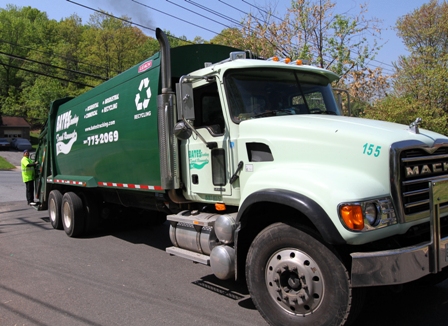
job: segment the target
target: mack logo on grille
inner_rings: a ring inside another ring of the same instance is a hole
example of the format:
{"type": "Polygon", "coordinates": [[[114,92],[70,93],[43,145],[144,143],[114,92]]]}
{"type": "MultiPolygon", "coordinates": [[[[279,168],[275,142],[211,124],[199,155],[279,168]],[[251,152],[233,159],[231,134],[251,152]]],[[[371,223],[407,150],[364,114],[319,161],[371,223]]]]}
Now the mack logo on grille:
{"type": "Polygon", "coordinates": [[[448,162],[438,162],[440,163],[426,164],[422,165],[410,166],[406,167],[406,177],[411,177],[423,175],[427,175],[436,174],[441,172],[448,171],[448,162]]]}

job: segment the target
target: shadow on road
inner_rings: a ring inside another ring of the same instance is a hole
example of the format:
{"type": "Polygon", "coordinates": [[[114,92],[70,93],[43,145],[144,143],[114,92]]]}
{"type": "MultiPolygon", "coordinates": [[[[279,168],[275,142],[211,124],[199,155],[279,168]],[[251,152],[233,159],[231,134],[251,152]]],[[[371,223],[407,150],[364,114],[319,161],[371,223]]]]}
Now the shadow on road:
{"type": "Polygon", "coordinates": [[[225,297],[236,301],[240,300],[238,303],[239,306],[245,309],[252,310],[257,310],[252,300],[249,296],[248,290],[245,282],[236,282],[232,279],[228,280],[221,280],[212,274],[205,276],[198,280],[191,283],[202,288],[225,297]]]}
{"type": "Polygon", "coordinates": [[[90,234],[83,236],[83,238],[96,238],[110,235],[134,244],[142,244],[150,246],[157,249],[165,251],[166,247],[171,246],[171,243],[169,239],[169,223],[166,222],[160,225],[155,225],[152,219],[139,216],[122,216],[119,218],[114,218],[103,221],[97,229],[90,234]]]}
{"type": "Polygon", "coordinates": [[[448,281],[446,281],[436,286],[420,286],[412,284],[404,286],[402,291],[395,293],[386,287],[372,288],[367,291],[367,298],[362,311],[356,321],[352,326],[367,326],[390,325],[423,326],[421,325],[442,326],[446,326],[448,319],[448,281]]]}

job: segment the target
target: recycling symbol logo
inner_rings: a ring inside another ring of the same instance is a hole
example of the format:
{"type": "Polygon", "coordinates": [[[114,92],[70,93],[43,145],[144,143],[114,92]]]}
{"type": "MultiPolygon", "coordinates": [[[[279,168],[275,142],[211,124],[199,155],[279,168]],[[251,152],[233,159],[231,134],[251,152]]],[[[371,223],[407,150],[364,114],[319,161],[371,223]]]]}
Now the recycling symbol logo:
{"type": "Polygon", "coordinates": [[[142,79],[139,86],[138,91],[139,89],[139,93],[137,93],[135,99],[136,109],[139,111],[148,107],[150,101],[151,95],[151,90],[149,86],[150,80],[149,82],[149,78],[145,77],[147,78],[142,79]],[[141,98],[141,94],[143,94],[143,98],[141,98]]]}

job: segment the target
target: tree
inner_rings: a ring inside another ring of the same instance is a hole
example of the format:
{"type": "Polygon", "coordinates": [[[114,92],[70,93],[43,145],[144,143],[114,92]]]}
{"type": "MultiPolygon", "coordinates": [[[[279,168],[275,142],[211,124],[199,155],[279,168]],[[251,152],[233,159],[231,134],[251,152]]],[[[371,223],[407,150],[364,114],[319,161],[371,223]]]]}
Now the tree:
{"type": "Polygon", "coordinates": [[[83,35],[84,37],[83,47],[84,55],[89,63],[105,68],[100,75],[110,78],[127,69],[144,58],[137,57],[138,50],[146,41],[148,37],[143,34],[140,29],[135,28],[129,23],[130,19],[124,16],[120,19],[112,17],[106,12],[92,14],[89,23],[89,27],[83,35]]]}
{"type": "Polygon", "coordinates": [[[32,59],[32,48],[46,48],[46,42],[51,41],[53,23],[48,18],[46,14],[34,8],[28,7],[20,8],[16,6],[8,5],[6,10],[0,8],[0,38],[2,41],[0,48],[2,56],[0,56],[0,104],[1,110],[4,114],[19,115],[24,115],[24,104],[22,98],[24,81],[32,83],[32,75],[24,73],[24,69],[32,69],[35,65],[28,59],[32,59]]]}
{"type": "Polygon", "coordinates": [[[367,7],[363,4],[357,14],[334,14],[335,3],[330,0],[294,0],[284,17],[279,17],[272,6],[266,9],[259,9],[257,13],[250,13],[243,21],[239,33],[232,29],[223,31],[223,36],[218,36],[212,39],[213,44],[219,42],[244,49],[250,49],[260,56],[268,58],[277,55],[293,59],[304,59],[313,65],[334,71],[342,77],[335,86],[348,89],[352,98],[357,99],[358,103],[369,103],[374,98],[381,98],[389,87],[388,77],[383,75],[381,68],[369,69],[369,63],[381,47],[378,44],[380,28],[378,19],[366,19],[364,15],[367,11],[367,7]],[[370,44],[365,36],[368,32],[373,38],[373,44],[370,44]]]}
{"type": "Polygon", "coordinates": [[[222,30],[220,34],[217,35],[213,38],[210,41],[211,44],[218,44],[241,49],[248,49],[244,47],[244,42],[242,32],[237,28],[227,28],[222,30]]]}
{"type": "Polygon", "coordinates": [[[26,11],[32,8],[28,7],[21,10],[16,6],[8,5],[6,9],[0,9],[0,37],[2,41],[0,44],[0,50],[1,54],[0,59],[0,96],[5,97],[16,88],[20,85],[21,79],[16,76],[23,61],[19,58],[27,55],[28,51],[26,46],[30,40],[31,34],[30,36],[32,22],[26,16],[26,11]]]}
{"type": "Polygon", "coordinates": [[[0,113],[28,118],[33,122],[43,122],[46,118],[51,101],[65,96],[76,96],[97,85],[136,64],[153,54],[158,48],[157,41],[153,41],[124,19],[117,19],[104,12],[91,16],[90,24],[84,25],[79,17],[74,15],[60,21],[50,20],[45,13],[30,7],[18,7],[10,5],[0,11],[0,113]]]}
{"type": "Polygon", "coordinates": [[[440,3],[436,0],[432,0],[415,11],[400,18],[396,25],[398,32],[410,53],[410,56],[401,56],[396,65],[396,77],[394,81],[394,92],[388,99],[381,102],[366,114],[367,116],[376,118],[381,117],[385,120],[408,123],[419,117],[423,118],[422,126],[448,135],[447,115],[448,111],[448,79],[446,75],[448,68],[448,16],[448,3],[444,2],[440,3]],[[390,113],[385,115],[385,111],[390,113]]]}

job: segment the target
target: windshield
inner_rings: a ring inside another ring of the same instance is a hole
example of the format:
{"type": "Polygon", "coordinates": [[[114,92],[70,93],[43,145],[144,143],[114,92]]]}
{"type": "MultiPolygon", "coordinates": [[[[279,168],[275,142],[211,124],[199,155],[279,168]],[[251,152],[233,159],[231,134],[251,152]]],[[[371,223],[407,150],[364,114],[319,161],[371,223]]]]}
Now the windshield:
{"type": "Polygon", "coordinates": [[[341,115],[337,106],[330,86],[326,77],[316,74],[303,72],[294,70],[278,69],[244,69],[246,70],[230,71],[225,75],[225,82],[229,105],[233,120],[237,123],[243,120],[265,117],[285,115],[308,114],[324,114],[341,115]]]}

